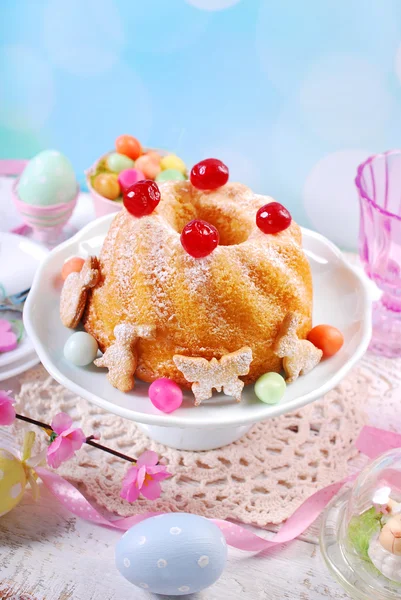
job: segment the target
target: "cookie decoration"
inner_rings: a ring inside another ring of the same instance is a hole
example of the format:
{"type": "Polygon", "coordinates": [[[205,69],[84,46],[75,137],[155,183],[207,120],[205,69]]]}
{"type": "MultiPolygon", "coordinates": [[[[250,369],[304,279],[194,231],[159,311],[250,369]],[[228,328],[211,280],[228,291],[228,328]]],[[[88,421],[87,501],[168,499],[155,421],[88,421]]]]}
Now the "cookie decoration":
{"type": "Polygon", "coordinates": [[[127,323],[121,323],[114,328],[115,341],[105,352],[101,358],[94,360],[94,364],[98,367],[106,367],[109,371],[107,377],[112,386],[123,392],[128,392],[133,389],[135,383],[134,376],[137,366],[138,358],[137,351],[135,347],[139,338],[151,340],[155,338],[156,328],[151,325],[135,325],[127,323]]]}
{"type": "Polygon", "coordinates": [[[73,329],[77,327],[83,314],[85,308],[88,295],[88,290],[96,286],[100,276],[98,259],[94,256],[90,256],[85,261],[80,272],[73,272],[69,274],[64,283],[61,294],[60,305],[60,314],[61,320],[64,326],[73,329]]]}
{"type": "Polygon", "coordinates": [[[298,339],[297,330],[300,323],[300,317],[298,313],[293,312],[289,312],[285,317],[279,332],[274,344],[274,351],[277,356],[283,359],[283,368],[287,377],[286,382],[291,383],[295,381],[299,375],[304,375],[310,372],[320,361],[323,355],[322,350],[318,349],[308,340],[298,339]]]}
{"type": "Polygon", "coordinates": [[[186,380],[192,383],[191,389],[195,397],[195,406],[199,406],[203,400],[211,399],[213,387],[219,392],[223,390],[223,393],[234,397],[237,402],[240,402],[244,382],[239,379],[239,377],[248,374],[250,365],[252,361],[252,349],[246,346],[236,351],[226,354],[219,360],[214,357],[210,360],[200,357],[191,357],[180,355],[176,355],[172,358],[176,366],[183,374],[186,380]]]}

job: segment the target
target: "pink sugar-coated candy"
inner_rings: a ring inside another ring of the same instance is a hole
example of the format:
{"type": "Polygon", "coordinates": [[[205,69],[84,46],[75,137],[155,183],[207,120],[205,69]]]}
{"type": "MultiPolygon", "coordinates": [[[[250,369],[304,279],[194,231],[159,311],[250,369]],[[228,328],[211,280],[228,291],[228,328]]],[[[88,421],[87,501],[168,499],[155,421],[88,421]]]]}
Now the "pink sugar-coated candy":
{"type": "Polygon", "coordinates": [[[123,192],[128,188],[139,181],[145,179],[145,176],[142,171],[136,168],[130,168],[132,169],[127,169],[119,173],[118,177],[118,181],[123,192]]]}
{"type": "Polygon", "coordinates": [[[13,350],[17,347],[18,343],[17,337],[12,330],[11,324],[6,320],[0,318],[0,352],[8,352],[13,350]]]}
{"type": "Polygon", "coordinates": [[[150,385],[148,392],[149,397],[153,405],[159,410],[166,413],[170,413],[176,410],[182,405],[183,395],[181,388],[174,382],[167,378],[159,378],[150,385]]]}

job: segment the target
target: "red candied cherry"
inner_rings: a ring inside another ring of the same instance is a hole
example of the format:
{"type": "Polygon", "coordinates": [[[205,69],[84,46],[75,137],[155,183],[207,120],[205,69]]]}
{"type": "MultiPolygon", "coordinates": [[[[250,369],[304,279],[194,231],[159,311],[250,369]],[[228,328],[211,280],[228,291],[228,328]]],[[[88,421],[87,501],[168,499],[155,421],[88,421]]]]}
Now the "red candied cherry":
{"type": "Polygon", "coordinates": [[[207,256],[219,245],[219,234],[217,229],[212,225],[202,220],[195,219],[188,223],[184,228],[181,234],[181,243],[186,252],[195,258],[202,258],[207,256]]]}
{"type": "Polygon", "coordinates": [[[212,158],[208,158],[196,164],[192,169],[190,175],[190,181],[194,187],[200,190],[211,190],[219,188],[227,183],[229,176],[229,171],[227,166],[220,160],[212,158]]]}
{"type": "Polygon", "coordinates": [[[290,226],[292,218],[288,210],[284,206],[277,202],[272,202],[265,205],[258,210],[256,217],[256,223],[259,229],[266,234],[276,234],[286,229],[290,226]]]}
{"type": "Polygon", "coordinates": [[[123,203],[128,212],[129,212],[136,217],[140,217],[151,214],[158,204],[159,204],[161,197],[160,191],[158,185],[153,181],[145,179],[137,182],[126,189],[123,193],[123,203]]]}

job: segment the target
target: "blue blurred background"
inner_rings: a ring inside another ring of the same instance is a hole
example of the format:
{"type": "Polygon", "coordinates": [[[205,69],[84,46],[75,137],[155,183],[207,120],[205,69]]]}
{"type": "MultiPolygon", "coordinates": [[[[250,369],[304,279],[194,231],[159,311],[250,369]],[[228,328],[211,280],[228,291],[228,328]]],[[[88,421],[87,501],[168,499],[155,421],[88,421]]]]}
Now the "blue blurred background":
{"type": "Polygon", "coordinates": [[[57,148],[70,158],[82,183],[85,169],[101,154],[111,149],[117,134],[132,133],[148,146],[163,147],[178,153],[189,165],[211,155],[223,159],[230,168],[232,179],[239,180],[285,204],[299,222],[319,230],[345,248],[357,244],[358,206],[353,182],[356,166],[370,154],[401,145],[401,1],[393,0],[162,0],[15,0],[0,3],[0,157],[30,157],[45,148],[57,148]]]}

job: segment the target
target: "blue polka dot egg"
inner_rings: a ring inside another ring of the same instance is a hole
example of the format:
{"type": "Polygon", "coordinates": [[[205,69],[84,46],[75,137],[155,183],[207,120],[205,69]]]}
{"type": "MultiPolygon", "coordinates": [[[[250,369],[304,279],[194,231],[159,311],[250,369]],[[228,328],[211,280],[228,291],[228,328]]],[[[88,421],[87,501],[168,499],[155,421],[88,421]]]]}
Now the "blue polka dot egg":
{"type": "Polygon", "coordinates": [[[214,523],[200,516],[184,513],[169,513],[144,520],[127,531],[118,543],[116,549],[116,565],[121,574],[133,584],[152,593],[178,596],[198,592],[208,587],[217,581],[223,572],[227,558],[227,544],[221,531],[214,523]]]}

